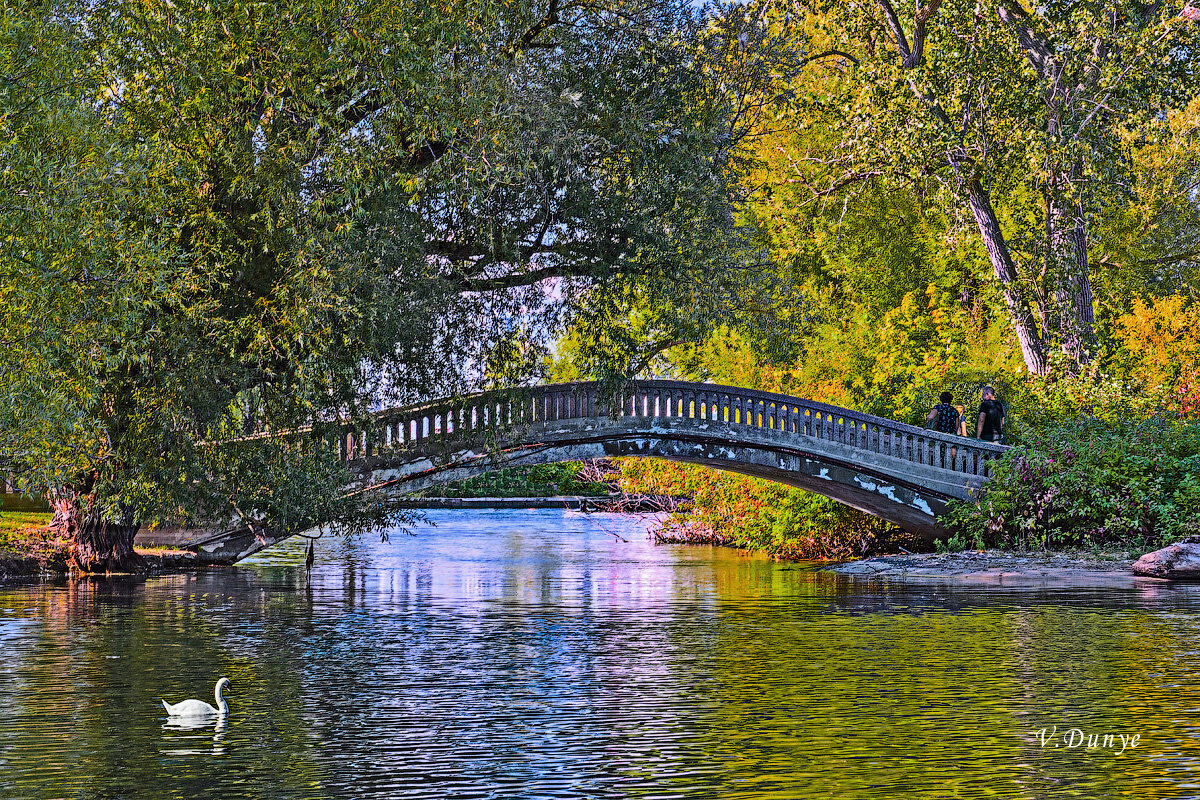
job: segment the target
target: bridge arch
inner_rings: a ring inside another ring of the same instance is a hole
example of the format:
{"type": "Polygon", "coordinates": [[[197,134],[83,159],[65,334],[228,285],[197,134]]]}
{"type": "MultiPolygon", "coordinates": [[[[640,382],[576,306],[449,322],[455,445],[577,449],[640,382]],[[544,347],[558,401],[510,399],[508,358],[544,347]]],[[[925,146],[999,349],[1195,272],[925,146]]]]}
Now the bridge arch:
{"type": "MultiPolygon", "coordinates": [[[[346,433],[339,438],[339,454],[364,489],[396,497],[501,467],[611,456],[655,457],[743,473],[814,491],[931,538],[943,532],[937,518],[952,498],[965,498],[989,479],[992,464],[1007,448],[786,395],[701,383],[643,380],[613,395],[593,381],[509,390],[381,411],[365,433],[346,433]]],[[[214,560],[236,560],[280,540],[228,531],[195,544],[199,556],[214,560]]]]}

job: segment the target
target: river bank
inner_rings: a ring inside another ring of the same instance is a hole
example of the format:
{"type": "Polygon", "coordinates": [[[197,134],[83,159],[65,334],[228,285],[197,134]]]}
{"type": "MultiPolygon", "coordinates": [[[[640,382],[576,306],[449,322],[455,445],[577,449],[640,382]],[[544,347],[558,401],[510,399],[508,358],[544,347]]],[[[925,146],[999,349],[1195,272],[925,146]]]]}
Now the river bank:
{"type": "MultiPolygon", "coordinates": [[[[1134,576],[1130,568],[1142,552],[1119,548],[1101,550],[1077,550],[1018,552],[998,550],[875,555],[855,560],[828,562],[820,570],[851,577],[897,581],[922,582],[931,580],[984,585],[1009,585],[1027,583],[1074,585],[1126,585],[1151,579],[1134,576]]],[[[56,537],[46,525],[18,524],[6,513],[9,524],[0,531],[0,582],[63,578],[69,574],[67,542],[56,537]]],[[[162,547],[138,546],[136,550],[143,560],[147,574],[160,574],[209,568],[197,562],[195,555],[185,550],[162,547]]],[[[413,506],[427,508],[528,508],[529,498],[507,498],[489,507],[485,501],[498,498],[425,498],[413,501],[413,506]]],[[[579,498],[531,498],[546,501],[541,507],[589,510],[579,498]]],[[[732,548],[730,543],[709,541],[685,541],[663,536],[661,530],[652,537],[661,543],[713,544],[732,548]]]]}
{"type": "Polygon", "coordinates": [[[950,582],[983,586],[1005,586],[1034,585],[1070,587],[1094,586],[1127,587],[1147,583],[1160,583],[1162,579],[1136,576],[1131,567],[1142,553],[1121,549],[1016,552],[996,550],[886,555],[833,564],[822,569],[832,573],[860,578],[908,582],[950,582]]]}
{"type": "MultiPolygon", "coordinates": [[[[49,526],[49,513],[4,512],[0,517],[0,583],[9,583],[60,579],[69,575],[69,543],[52,532],[49,526]]],[[[202,567],[192,552],[160,547],[136,547],[135,550],[144,562],[144,571],[149,574],[162,574],[194,570],[202,567]]]]}

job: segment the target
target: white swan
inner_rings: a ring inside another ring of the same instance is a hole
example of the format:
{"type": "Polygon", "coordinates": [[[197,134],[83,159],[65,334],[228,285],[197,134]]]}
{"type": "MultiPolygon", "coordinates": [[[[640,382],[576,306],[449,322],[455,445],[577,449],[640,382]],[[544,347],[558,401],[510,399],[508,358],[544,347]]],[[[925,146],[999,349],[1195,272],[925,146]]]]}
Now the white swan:
{"type": "Polygon", "coordinates": [[[224,716],[228,714],[228,706],[223,695],[223,689],[231,683],[228,678],[223,677],[218,680],[215,690],[216,707],[196,699],[189,699],[176,704],[168,704],[165,700],[161,701],[169,716],[176,717],[183,717],[224,716]]]}

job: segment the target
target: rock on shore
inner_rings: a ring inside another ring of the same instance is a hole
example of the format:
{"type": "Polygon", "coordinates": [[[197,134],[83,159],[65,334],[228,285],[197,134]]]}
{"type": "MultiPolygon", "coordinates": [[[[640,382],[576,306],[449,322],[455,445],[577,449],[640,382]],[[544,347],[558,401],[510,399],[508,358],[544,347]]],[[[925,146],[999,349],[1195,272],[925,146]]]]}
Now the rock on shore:
{"type": "Polygon", "coordinates": [[[1200,543],[1189,539],[1143,555],[1132,565],[1132,571],[1138,575],[1179,580],[1200,580],[1200,543]]]}

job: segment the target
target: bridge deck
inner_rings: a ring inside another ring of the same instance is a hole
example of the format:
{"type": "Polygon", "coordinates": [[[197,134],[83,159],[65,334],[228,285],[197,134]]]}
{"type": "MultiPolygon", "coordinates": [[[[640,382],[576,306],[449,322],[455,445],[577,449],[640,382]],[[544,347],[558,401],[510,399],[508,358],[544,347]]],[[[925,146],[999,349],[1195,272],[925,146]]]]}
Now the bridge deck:
{"type": "Polygon", "coordinates": [[[491,434],[494,439],[511,439],[515,433],[558,421],[636,418],[720,423],[777,432],[794,437],[835,442],[860,453],[881,455],[957,475],[987,479],[993,461],[1005,452],[1004,446],[937,432],[876,416],[785,395],[711,384],[667,381],[640,381],[615,398],[606,395],[595,381],[525,388],[378,412],[374,431],[358,434],[348,433],[339,444],[342,459],[352,461],[385,453],[472,440],[491,434]]]}

